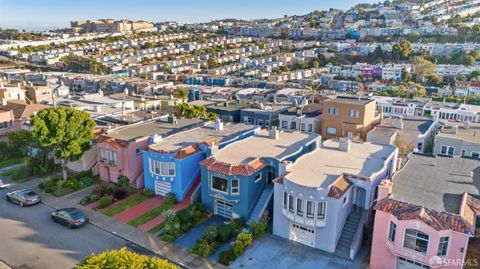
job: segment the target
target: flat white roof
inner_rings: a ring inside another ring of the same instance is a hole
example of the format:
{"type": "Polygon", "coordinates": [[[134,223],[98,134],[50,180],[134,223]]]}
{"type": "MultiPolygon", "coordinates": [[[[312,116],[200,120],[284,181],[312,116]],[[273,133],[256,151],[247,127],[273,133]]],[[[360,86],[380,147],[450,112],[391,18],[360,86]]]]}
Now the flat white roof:
{"type": "Polygon", "coordinates": [[[332,184],[341,174],[345,173],[352,174],[368,178],[383,168],[384,162],[395,150],[394,146],[376,144],[368,142],[363,143],[357,142],[352,142],[349,152],[339,150],[339,141],[326,140],[321,147],[310,153],[304,155],[297,160],[289,171],[285,178],[290,181],[299,185],[320,188],[318,187],[326,188],[332,184]]]}
{"type": "Polygon", "coordinates": [[[271,157],[279,159],[297,152],[302,146],[320,136],[312,133],[290,132],[280,132],[278,140],[269,137],[269,130],[261,130],[257,135],[232,144],[214,154],[215,159],[221,162],[232,164],[244,164],[261,157],[271,157]]]}

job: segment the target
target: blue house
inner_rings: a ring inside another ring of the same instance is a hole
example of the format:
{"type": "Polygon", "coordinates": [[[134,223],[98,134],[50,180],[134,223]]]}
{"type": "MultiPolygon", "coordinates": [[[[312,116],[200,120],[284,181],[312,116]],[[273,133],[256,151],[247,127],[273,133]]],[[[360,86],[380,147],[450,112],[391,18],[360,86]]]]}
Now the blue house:
{"type": "Polygon", "coordinates": [[[216,152],[210,157],[201,162],[201,201],[207,209],[215,214],[231,219],[241,217],[246,219],[248,223],[259,220],[264,212],[270,207],[273,194],[273,179],[282,173],[280,163],[285,160],[293,162],[302,155],[315,149],[320,142],[320,136],[312,133],[288,132],[280,132],[275,129],[262,130],[256,135],[230,145],[216,152]]]}
{"type": "Polygon", "coordinates": [[[217,120],[214,124],[210,123],[203,126],[187,130],[163,139],[160,137],[152,137],[148,149],[143,155],[145,188],[150,189],[157,195],[164,196],[170,192],[174,193],[178,201],[183,200],[192,188],[199,186],[200,168],[200,162],[212,153],[211,152],[222,148],[231,143],[244,139],[257,133],[260,129],[250,125],[240,124],[225,124],[217,120]]]}

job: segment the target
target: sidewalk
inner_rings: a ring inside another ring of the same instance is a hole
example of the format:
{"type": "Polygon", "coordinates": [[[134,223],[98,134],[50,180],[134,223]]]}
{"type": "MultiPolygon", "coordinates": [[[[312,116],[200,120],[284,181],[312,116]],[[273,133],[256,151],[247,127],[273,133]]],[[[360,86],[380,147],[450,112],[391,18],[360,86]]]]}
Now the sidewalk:
{"type": "MultiPolygon", "coordinates": [[[[42,203],[56,209],[67,207],[76,207],[87,213],[90,217],[91,224],[99,228],[112,233],[124,239],[147,249],[164,258],[166,258],[185,267],[190,268],[210,269],[213,268],[228,268],[220,264],[202,257],[191,254],[185,249],[171,243],[163,242],[153,235],[146,233],[141,230],[117,220],[106,216],[94,210],[82,206],[78,203],[85,195],[89,194],[94,186],[90,187],[62,197],[57,197],[47,194],[42,194],[42,203]]],[[[28,187],[33,189],[37,189],[39,179],[33,179],[34,182],[25,182],[21,183],[13,182],[11,187],[15,189],[28,187]]]]}

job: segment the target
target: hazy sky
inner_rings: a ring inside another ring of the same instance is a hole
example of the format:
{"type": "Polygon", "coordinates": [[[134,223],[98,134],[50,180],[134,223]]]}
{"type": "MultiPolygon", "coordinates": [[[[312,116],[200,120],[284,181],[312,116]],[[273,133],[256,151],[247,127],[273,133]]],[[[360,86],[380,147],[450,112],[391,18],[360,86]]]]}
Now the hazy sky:
{"type": "Polygon", "coordinates": [[[285,15],[304,14],[317,9],[339,8],[345,9],[357,3],[370,2],[379,2],[370,0],[128,0],[4,0],[0,0],[0,28],[10,27],[31,30],[64,27],[69,26],[69,20],[111,18],[118,19],[123,18],[136,20],[140,19],[152,21],[158,21],[175,20],[185,22],[199,22],[225,18],[241,18],[245,19],[260,18],[272,18],[285,15]]]}

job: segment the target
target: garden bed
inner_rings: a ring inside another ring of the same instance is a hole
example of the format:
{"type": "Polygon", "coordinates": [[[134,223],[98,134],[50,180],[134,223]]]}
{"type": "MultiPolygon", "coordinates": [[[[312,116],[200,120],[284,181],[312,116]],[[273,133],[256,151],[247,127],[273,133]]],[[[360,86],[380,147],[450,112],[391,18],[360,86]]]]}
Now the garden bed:
{"type": "Polygon", "coordinates": [[[0,162],[0,169],[1,169],[18,164],[21,164],[23,162],[24,158],[12,158],[8,159],[5,160],[1,161],[0,162]]]}
{"type": "Polygon", "coordinates": [[[118,205],[113,205],[103,210],[102,209],[102,213],[110,217],[114,216],[138,204],[152,197],[148,196],[142,193],[143,194],[138,194],[133,197],[130,196],[124,199],[119,201],[118,205]]]}
{"type": "Polygon", "coordinates": [[[173,242],[181,236],[189,231],[194,227],[205,221],[207,218],[207,213],[202,204],[200,203],[195,203],[190,205],[186,208],[177,212],[174,217],[172,215],[170,219],[166,218],[165,222],[150,230],[149,233],[155,233],[162,229],[167,221],[169,221],[169,226],[168,227],[176,225],[180,226],[180,230],[176,229],[172,230],[167,229],[163,235],[161,237],[162,241],[173,242]]]}
{"type": "Polygon", "coordinates": [[[98,181],[98,177],[94,177],[90,171],[85,172],[81,172],[73,175],[69,177],[66,181],[62,179],[57,177],[49,179],[40,183],[38,187],[47,193],[53,194],[54,196],[59,197],[75,192],[90,186],[94,184],[98,181]]]}
{"type": "Polygon", "coordinates": [[[174,205],[165,203],[158,207],[157,207],[150,211],[128,222],[128,224],[133,225],[131,226],[137,227],[153,219],[158,216],[159,216],[164,212],[173,207],[173,206],[174,205]]]}

